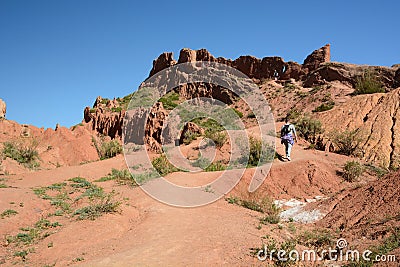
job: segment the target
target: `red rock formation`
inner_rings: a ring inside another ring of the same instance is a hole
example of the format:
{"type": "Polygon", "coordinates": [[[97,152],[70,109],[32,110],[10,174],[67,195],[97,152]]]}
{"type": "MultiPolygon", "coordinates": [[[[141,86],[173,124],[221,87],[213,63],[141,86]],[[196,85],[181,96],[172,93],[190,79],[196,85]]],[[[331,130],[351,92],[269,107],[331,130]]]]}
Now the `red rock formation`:
{"type": "Polygon", "coordinates": [[[298,80],[300,80],[301,76],[305,75],[302,69],[302,65],[301,65],[296,62],[290,61],[286,63],[284,72],[280,78],[280,79],[285,80],[293,79],[298,80]]]}
{"type": "MultiPolygon", "coordinates": [[[[261,79],[264,78],[272,78],[276,70],[280,79],[293,79],[298,80],[307,73],[318,68],[321,63],[328,62],[330,61],[330,46],[328,45],[316,50],[306,58],[303,68],[299,63],[291,62],[286,63],[281,57],[264,57],[262,60],[252,56],[242,56],[234,60],[227,59],[220,57],[216,58],[205,49],[193,50],[186,48],[182,49],[179,56],[178,63],[183,63],[201,61],[215,62],[228,65],[239,70],[251,78],[261,79]]],[[[150,73],[150,76],[177,63],[172,57],[172,53],[162,53],[153,63],[153,67],[150,73]]]]}
{"type": "Polygon", "coordinates": [[[323,47],[314,51],[304,60],[303,67],[305,73],[309,73],[315,70],[323,63],[331,62],[330,61],[330,44],[328,44],[323,47]]]}
{"type": "Polygon", "coordinates": [[[161,144],[163,140],[161,135],[163,126],[167,113],[163,106],[161,102],[157,102],[151,110],[148,116],[147,122],[145,128],[145,143],[149,150],[160,152],[162,148],[161,144]]]}
{"type": "Polygon", "coordinates": [[[98,96],[93,106],[93,108],[87,107],[84,110],[84,118],[83,122],[87,124],[89,129],[97,132],[106,136],[113,138],[122,136],[122,131],[123,119],[125,114],[125,110],[113,109],[119,107],[119,102],[115,99],[111,100],[103,99],[102,97],[98,96]]]}
{"type": "Polygon", "coordinates": [[[164,69],[176,64],[176,62],[177,61],[173,60],[173,53],[171,52],[166,52],[162,54],[157,58],[157,59],[153,61],[153,67],[151,71],[150,72],[150,76],[151,76],[164,69]]]}

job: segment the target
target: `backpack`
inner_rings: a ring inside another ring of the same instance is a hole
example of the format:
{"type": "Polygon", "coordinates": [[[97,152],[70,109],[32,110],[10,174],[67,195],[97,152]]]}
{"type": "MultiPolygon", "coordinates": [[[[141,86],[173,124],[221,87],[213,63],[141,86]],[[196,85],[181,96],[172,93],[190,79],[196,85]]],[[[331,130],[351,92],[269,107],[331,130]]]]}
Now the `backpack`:
{"type": "Polygon", "coordinates": [[[283,128],[281,130],[281,137],[285,136],[289,134],[291,132],[289,128],[290,126],[290,124],[285,124],[283,128]]]}

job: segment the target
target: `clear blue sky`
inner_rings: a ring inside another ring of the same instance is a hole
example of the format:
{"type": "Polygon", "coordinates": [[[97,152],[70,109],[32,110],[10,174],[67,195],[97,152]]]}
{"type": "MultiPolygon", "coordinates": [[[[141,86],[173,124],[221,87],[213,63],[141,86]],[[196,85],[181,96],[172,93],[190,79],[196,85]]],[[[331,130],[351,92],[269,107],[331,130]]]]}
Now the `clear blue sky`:
{"type": "Polygon", "coordinates": [[[282,56],[286,61],[293,60],[301,63],[309,53],[327,43],[331,44],[332,60],[351,63],[390,66],[400,62],[400,21],[399,17],[400,1],[297,1],[180,1],[142,1],[60,0],[56,1],[0,0],[0,97],[7,102],[7,118],[22,123],[54,128],[56,123],[66,126],[71,126],[82,121],[84,106],[91,106],[98,95],[110,98],[127,95],[136,89],[147,76],[152,66],[152,61],[163,51],[172,51],[178,57],[180,49],[184,47],[195,49],[206,48],[214,55],[233,59],[241,55],[253,55],[257,57],[282,56]]]}

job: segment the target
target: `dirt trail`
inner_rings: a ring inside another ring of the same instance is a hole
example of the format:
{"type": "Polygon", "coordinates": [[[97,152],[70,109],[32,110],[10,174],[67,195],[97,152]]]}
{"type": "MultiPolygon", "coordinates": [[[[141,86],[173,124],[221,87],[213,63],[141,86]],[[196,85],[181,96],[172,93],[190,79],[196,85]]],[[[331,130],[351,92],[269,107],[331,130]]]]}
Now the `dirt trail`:
{"type": "MultiPolygon", "coordinates": [[[[115,189],[123,201],[120,214],[107,214],[93,221],[77,221],[73,218],[60,219],[62,226],[53,234],[34,245],[36,251],[28,256],[28,265],[37,266],[56,263],[56,266],[74,265],[93,266],[182,266],[227,265],[231,266],[258,265],[257,259],[250,255],[250,248],[261,245],[260,237],[271,233],[272,226],[263,226],[261,230],[256,229],[262,214],[231,204],[222,199],[212,204],[196,208],[175,208],[161,203],[148,196],[139,188],[116,185],[114,180],[98,184],[108,191],[115,189]],[[51,242],[53,247],[46,247],[51,242]]],[[[113,168],[121,169],[126,167],[122,155],[112,159],[83,165],[22,174],[8,177],[6,184],[12,188],[0,188],[0,210],[15,208],[19,213],[15,216],[0,220],[0,234],[4,236],[18,233],[20,227],[25,227],[33,224],[48,212],[51,207],[48,201],[38,198],[32,191],[32,187],[45,186],[80,176],[92,181],[106,175],[113,168]],[[20,202],[24,203],[24,207],[17,207],[20,202]]],[[[283,162],[275,160],[271,172],[262,186],[263,193],[278,197],[305,197],[320,193],[319,188],[329,188],[333,191],[337,190],[339,182],[338,178],[332,179],[334,171],[332,167],[340,164],[345,159],[340,156],[332,154],[325,156],[325,152],[304,150],[304,147],[296,145],[293,151],[293,162],[283,162]],[[321,186],[321,181],[311,182],[305,163],[318,161],[323,170],[322,178],[327,180],[321,186]],[[295,191],[281,192],[293,186],[295,191]],[[288,174],[287,170],[295,171],[288,174]]],[[[0,252],[0,260],[6,258],[4,266],[11,266],[15,260],[5,256],[9,248],[2,246],[0,252]]],[[[206,184],[216,173],[206,173],[193,176],[206,184]]],[[[187,173],[173,173],[170,178],[179,180],[187,173]]],[[[238,194],[244,188],[232,190],[232,194],[238,194]]],[[[249,177],[243,177],[244,185],[249,177]]],[[[278,144],[278,151],[283,148],[278,144]]]]}

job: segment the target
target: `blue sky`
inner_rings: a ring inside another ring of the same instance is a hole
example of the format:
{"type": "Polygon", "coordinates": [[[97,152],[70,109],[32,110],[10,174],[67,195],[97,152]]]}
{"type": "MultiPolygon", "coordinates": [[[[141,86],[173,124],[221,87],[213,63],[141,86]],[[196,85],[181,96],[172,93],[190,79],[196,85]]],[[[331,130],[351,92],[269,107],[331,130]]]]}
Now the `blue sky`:
{"type": "Polygon", "coordinates": [[[136,89],[147,76],[152,66],[152,61],[163,51],[172,51],[178,57],[180,49],[186,47],[194,49],[206,48],[214,55],[234,59],[241,55],[252,55],[261,58],[267,56],[281,56],[287,61],[292,60],[302,63],[305,57],[315,49],[330,42],[332,60],[360,64],[391,66],[400,62],[400,21],[399,17],[400,1],[263,1],[139,1],[68,0],[48,1],[0,0],[0,97],[7,102],[7,119],[43,127],[55,127],[56,123],[69,127],[82,121],[84,106],[91,106],[98,95],[110,98],[127,95],[136,89]]]}

